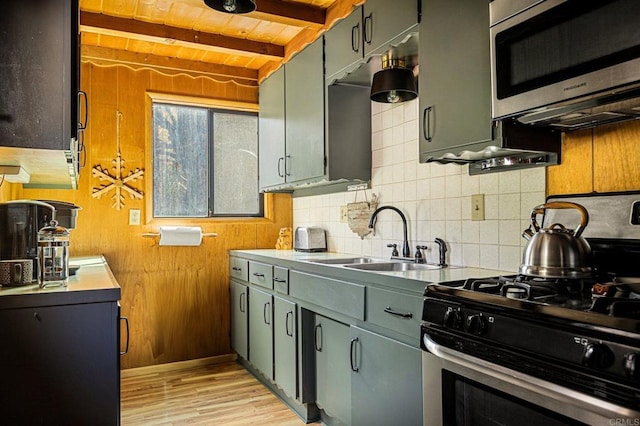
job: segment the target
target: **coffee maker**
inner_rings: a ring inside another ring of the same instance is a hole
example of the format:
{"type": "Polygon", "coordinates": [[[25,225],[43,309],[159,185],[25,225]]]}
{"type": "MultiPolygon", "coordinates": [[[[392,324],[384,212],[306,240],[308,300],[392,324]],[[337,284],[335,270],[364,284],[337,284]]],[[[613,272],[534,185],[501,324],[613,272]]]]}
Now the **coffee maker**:
{"type": "Polygon", "coordinates": [[[27,259],[33,259],[33,281],[37,281],[38,273],[38,231],[49,224],[51,220],[55,218],[55,208],[50,204],[44,202],[32,200],[20,200],[0,203],[0,260],[27,259]]]}

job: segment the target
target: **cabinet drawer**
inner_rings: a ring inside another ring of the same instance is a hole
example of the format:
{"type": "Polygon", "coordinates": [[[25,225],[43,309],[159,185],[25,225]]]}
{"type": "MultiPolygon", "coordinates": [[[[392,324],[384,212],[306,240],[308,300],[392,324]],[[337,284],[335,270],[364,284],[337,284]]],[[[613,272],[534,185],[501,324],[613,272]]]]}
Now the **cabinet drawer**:
{"type": "Polygon", "coordinates": [[[249,261],[249,282],[256,285],[270,289],[273,289],[273,269],[272,265],[261,263],[259,262],[249,261]]]}
{"type": "Polygon", "coordinates": [[[314,304],[352,317],[358,319],[364,320],[365,287],[361,285],[295,271],[291,271],[289,288],[291,296],[314,304]]]}
{"type": "Polygon", "coordinates": [[[231,255],[229,262],[230,269],[229,271],[230,277],[238,279],[244,281],[248,281],[248,270],[249,272],[248,264],[248,260],[235,257],[231,255]]]}
{"type": "Polygon", "coordinates": [[[284,294],[289,294],[289,269],[285,268],[274,266],[273,271],[273,280],[274,290],[279,293],[284,294]]]}
{"type": "Polygon", "coordinates": [[[423,307],[423,298],[419,296],[414,296],[380,289],[373,287],[369,287],[367,291],[367,321],[409,336],[420,336],[420,329],[421,315],[423,307]]]}

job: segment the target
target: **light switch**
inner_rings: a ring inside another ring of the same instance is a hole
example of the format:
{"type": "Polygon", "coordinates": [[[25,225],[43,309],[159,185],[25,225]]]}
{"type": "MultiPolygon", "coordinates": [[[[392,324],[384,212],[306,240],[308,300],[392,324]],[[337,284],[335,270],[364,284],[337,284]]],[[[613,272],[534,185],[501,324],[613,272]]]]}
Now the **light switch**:
{"type": "Polygon", "coordinates": [[[343,223],[347,223],[348,221],[348,207],[346,206],[340,206],[340,222],[343,223]]]}
{"type": "Polygon", "coordinates": [[[129,212],[129,225],[140,225],[141,220],[140,215],[140,210],[138,209],[130,209],[129,212]]]}
{"type": "Polygon", "coordinates": [[[484,194],[475,194],[471,196],[471,206],[472,210],[471,213],[471,217],[473,221],[481,221],[485,220],[484,201],[484,194]]]}

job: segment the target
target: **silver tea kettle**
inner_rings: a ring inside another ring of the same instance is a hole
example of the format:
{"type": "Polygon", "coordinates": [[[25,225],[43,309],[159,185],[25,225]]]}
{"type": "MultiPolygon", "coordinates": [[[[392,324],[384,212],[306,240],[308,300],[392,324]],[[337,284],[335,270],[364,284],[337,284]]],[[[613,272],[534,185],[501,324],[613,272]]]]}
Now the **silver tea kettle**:
{"type": "Polygon", "coordinates": [[[556,201],[537,206],[532,210],[530,228],[526,229],[522,234],[528,241],[523,254],[523,261],[520,267],[520,274],[548,278],[565,278],[574,279],[587,278],[592,275],[592,269],[590,265],[591,255],[591,249],[588,243],[581,235],[588,223],[589,218],[587,210],[579,204],[561,201],[556,201]],[[581,215],[581,221],[574,231],[559,223],[552,224],[547,228],[541,228],[536,221],[537,215],[543,215],[547,209],[577,209],[581,215]]]}

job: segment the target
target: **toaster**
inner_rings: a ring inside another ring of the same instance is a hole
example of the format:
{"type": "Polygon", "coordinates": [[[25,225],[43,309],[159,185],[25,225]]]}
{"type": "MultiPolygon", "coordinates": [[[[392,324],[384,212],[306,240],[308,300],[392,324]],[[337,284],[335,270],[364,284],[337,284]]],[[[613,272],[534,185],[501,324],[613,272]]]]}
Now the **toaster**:
{"type": "Polygon", "coordinates": [[[312,227],[297,227],[295,231],[294,240],[294,250],[306,252],[323,252],[327,249],[325,229],[313,225],[312,227]]]}

